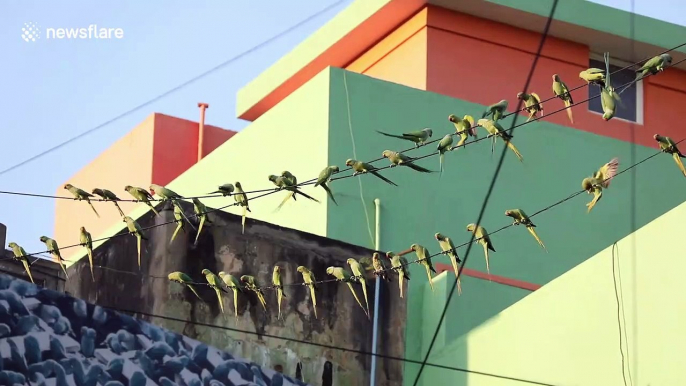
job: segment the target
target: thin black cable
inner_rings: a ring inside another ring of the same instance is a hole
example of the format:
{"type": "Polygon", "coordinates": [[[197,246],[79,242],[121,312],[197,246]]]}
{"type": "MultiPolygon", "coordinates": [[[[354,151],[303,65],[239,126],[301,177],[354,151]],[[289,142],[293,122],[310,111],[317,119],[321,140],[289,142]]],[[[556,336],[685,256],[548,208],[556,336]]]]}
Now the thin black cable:
{"type": "Polygon", "coordinates": [[[77,135],[57,145],[1,171],[0,176],[33,161],[61,148],[66,145],[103,128],[108,125],[157,101],[179,90],[216,71],[257,50],[288,33],[303,25],[345,1],[346,0],[340,0],[311,15],[279,33],[244,51],[206,71],[155,97],[103,123],[77,135]]]}
{"type": "MultiPolygon", "coordinates": [[[[547,37],[558,2],[558,0],[554,0],[541,37],[538,48],[522,91],[527,92],[547,37]]],[[[440,328],[447,312],[450,302],[455,292],[457,279],[452,286],[431,341],[413,384],[417,386],[418,382],[438,336],[440,328]]],[[[509,146],[504,146],[495,172],[481,208],[476,224],[477,230],[480,225],[488,203],[498,177],[506,155],[509,146]]],[[[470,243],[467,248],[463,261],[459,268],[457,277],[459,278],[466,263],[473,244],[473,241],[476,235],[476,228],[470,237],[470,243]]],[[[513,133],[516,124],[517,118],[521,115],[515,114],[510,129],[513,133]]],[[[517,109],[515,110],[520,110],[523,100],[518,98],[517,109]]],[[[504,138],[507,145],[509,140],[504,138]]]]}
{"type": "MultiPolygon", "coordinates": [[[[375,353],[354,349],[291,338],[282,336],[265,333],[259,333],[255,331],[243,330],[226,326],[200,322],[173,317],[139,311],[123,309],[109,306],[102,306],[103,308],[118,312],[136,315],[136,314],[153,318],[157,318],[210,328],[241,333],[282,340],[290,342],[305,344],[328,349],[335,350],[368,356],[375,356],[380,358],[419,364],[420,362],[415,360],[375,353]]],[[[553,384],[489,373],[430,363],[426,363],[426,365],[433,367],[467,373],[507,380],[543,386],[557,386],[553,384]]]]}
{"type": "Polygon", "coordinates": [[[623,342],[622,335],[622,326],[620,314],[620,309],[622,308],[620,305],[620,299],[617,286],[617,280],[615,272],[615,247],[617,247],[617,242],[614,242],[612,246],[612,271],[614,287],[615,294],[617,307],[617,318],[619,334],[619,349],[621,357],[622,374],[624,383],[625,386],[628,386],[627,381],[625,369],[625,358],[624,353],[622,347],[623,342]]]}

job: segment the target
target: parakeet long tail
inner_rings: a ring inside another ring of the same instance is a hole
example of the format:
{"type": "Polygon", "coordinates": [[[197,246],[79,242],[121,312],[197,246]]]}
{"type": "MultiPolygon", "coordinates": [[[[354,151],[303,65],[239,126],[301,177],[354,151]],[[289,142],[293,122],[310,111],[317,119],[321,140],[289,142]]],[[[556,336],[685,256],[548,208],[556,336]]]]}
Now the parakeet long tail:
{"type": "Polygon", "coordinates": [[[277,288],[277,294],[278,312],[277,319],[281,319],[281,307],[283,294],[283,290],[281,288],[277,288]]]}
{"type": "Polygon", "coordinates": [[[293,192],[293,194],[295,198],[295,194],[299,194],[311,200],[319,203],[319,200],[316,199],[297,189],[293,192]]]}
{"type": "Polygon", "coordinates": [[[198,239],[201,232],[206,219],[206,215],[204,214],[202,215],[200,215],[200,221],[196,237],[194,244],[197,245],[198,239]]]}
{"type": "Polygon", "coordinates": [[[439,159],[439,163],[440,171],[441,175],[443,171],[444,153],[445,152],[440,152],[439,159]]]}
{"type": "Polygon", "coordinates": [[[224,313],[223,300],[222,302],[221,290],[216,288],[215,287],[215,291],[217,295],[220,307],[221,312],[224,313]]]}
{"type": "Polygon", "coordinates": [[[310,289],[311,298],[313,306],[315,318],[317,319],[317,303],[316,298],[315,289],[313,285],[309,285],[310,289]]]}
{"type": "Polygon", "coordinates": [[[521,162],[523,162],[523,158],[521,154],[512,142],[508,141],[507,144],[507,145],[515,154],[520,161],[521,162]]]}
{"type": "Polygon", "coordinates": [[[93,256],[92,249],[88,248],[87,248],[87,252],[89,261],[90,269],[92,277],[92,280],[95,281],[94,279],[93,264],[93,256]]]}
{"type": "Polygon", "coordinates": [[[572,110],[571,107],[571,102],[567,100],[565,100],[564,103],[566,107],[567,114],[571,123],[573,124],[574,123],[572,110]]]}
{"type": "Polygon", "coordinates": [[[428,278],[432,291],[433,292],[434,292],[434,288],[432,278],[431,272],[429,267],[428,264],[425,264],[425,266],[428,278]]]}
{"type": "Polygon", "coordinates": [[[321,185],[323,189],[327,192],[328,195],[335,204],[338,205],[334,197],[333,193],[331,189],[326,183],[322,183],[321,185]]]}
{"type": "Polygon", "coordinates": [[[363,310],[366,314],[366,311],[359,298],[356,293],[352,284],[348,282],[347,284],[353,295],[358,304],[363,310]]]}
{"type": "Polygon", "coordinates": [[[155,215],[159,216],[159,212],[157,212],[153,205],[149,202],[146,202],[146,203],[151,209],[155,214],[155,215]]]}
{"type": "Polygon", "coordinates": [[[458,295],[459,296],[460,296],[462,292],[461,285],[461,281],[458,277],[457,281],[458,295]]]}
{"type": "Polygon", "coordinates": [[[368,318],[370,317],[369,311],[368,300],[366,281],[365,279],[361,278],[359,282],[362,287],[363,293],[365,299],[366,311],[368,318]]]}
{"type": "Polygon", "coordinates": [[[141,269],[141,244],[142,240],[141,235],[137,233],[136,235],[137,241],[138,260],[139,270],[141,269]]]}
{"type": "Polygon", "coordinates": [[[597,192],[599,193],[594,193],[594,197],[592,201],[585,205],[588,207],[587,213],[591,213],[590,212],[597,203],[602,197],[602,192],[597,192]]]}
{"type": "Polygon", "coordinates": [[[399,186],[397,184],[383,176],[379,173],[375,171],[371,170],[373,171],[369,171],[369,172],[377,177],[390,184],[395,186],[399,186]]]}
{"type": "Polygon", "coordinates": [[[118,210],[120,214],[122,217],[126,215],[124,213],[116,201],[112,201],[118,210]]]}
{"type": "Polygon", "coordinates": [[[277,207],[275,210],[276,211],[280,210],[283,205],[292,197],[295,198],[295,192],[290,193],[290,191],[277,207]]]}
{"type": "Polygon", "coordinates": [[[32,277],[32,276],[29,264],[28,265],[28,260],[24,257],[22,260],[23,265],[31,281],[31,282],[35,284],[34,280],[32,277]]]}
{"type": "Polygon", "coordinates": [[[674,154],[673,152],[673,157],[677,165],[685,177],[686,175],[686,169],[683,164],[680,158],[680,154],[676,152],[674,154]]]}
{"type": "Polygon", "coordinates": [[[432,171],[423,167],[420,166],[413,163],[404,163],[401,165],[404,165],[410,167],[410,168],[419,172],[426,173],[431,173],[432,171]]]}
{"type": "Polygon", "coordinates": [[[179,231],[179,230],[183,228],[183,224],[182,222],[178,222],[175,230],[171,238],[170,243],[171,244],[175,238],[179,231]]]}
{"type": "Polygon", "coordinates": [[[58,256],[56,258],[60,266],[65,274],[65,276],[67,280],[69,279],[69,275],[68,274],[65,266],[62,259],[58,256]]]}
{"type": "Polygon", "coordinates": [[[526,227],[530,234],[535,238],[539,245],[545,249],[547,253],[547,249],[542,241],[539,237],[534,229],[535,228],[528,226],[530,227],[526,227]]]}
{"type": "Polygon", "coordinates": [[[98,213],[93,205],[90,200],[87,200],[88,203],[93,210],[96,215],[100,218],[99,214],[98,213]]]}
{"type": "Polygon", "coordinates": [[[400,298],[403,298],[403,283],[404,275],[401,271],[399,274],[399,286],[400,298]]]}
{"type": "Polygon", "coordinates": [[[262,292],[260,291],[255,292],[257,293],[258,300],[259,300],[265,311],[266,311],[266,301],[262,292]]]}
{"type": "Polygon", "coordinates": [[[489,257],[489,253],[488,249],[487,244],[484,243],[483,246],[485,254],[485,259],[487,268],[487,272],[489,275],[489,281],[491,280],[490,278],[490,274],[489,257]]]}
{"type": "Polygon", "coordinates": [[[245,221],[247,212],[247,208],[244,206],[243,205],[242,220],[242,232],[244,235],[245,225],[245,221]]]}
{"type": "Polygon", "coordinates": [[[238,301],[237,303],[238,295],[238,291],[237,289],[233,289],[234,310],[235,314],[235,319],[237,325],[238,323],[238,301]]]}
{"type": "Polygon", "coordinates": [[[192,224],[181,207],[177,200],[173,200],[172,203],[173,205],[178,207],[179,211],[182,216],[191,227],[194,230],[196,230],[195,226],[192,224]]]}
{"type": "Polygon", "coordinates": [[[187,285],[187,286],[195,295],[198,299],[202,301],[202,299],[196,291],[194,287],[191,285],[187,285]]]}

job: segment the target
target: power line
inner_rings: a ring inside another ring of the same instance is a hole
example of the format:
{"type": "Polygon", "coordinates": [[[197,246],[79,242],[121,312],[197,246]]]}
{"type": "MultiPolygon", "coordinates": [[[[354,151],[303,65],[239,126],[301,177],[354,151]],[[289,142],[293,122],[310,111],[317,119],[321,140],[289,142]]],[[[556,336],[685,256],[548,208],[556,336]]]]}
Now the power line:
{"type": "MultiPolygon", "coordinates": [[[[418,364],[422,362],[402,357],[399,357],[375,353],[354,349],[314,342],[265,333],[261,333],[254,331],[243,330],[226,326],[200,322],[173,317],[133,310],[122,309],[114,307],[102,306],[103,308],[118,312],[144,316],[189,324],[204,327],[253,335],[297,343],[305,344],[328,349],[368,356],[375,356],[380,358],[418,364]]],[[[471,370],[464,368],[428,363],[427,366],[484,376],[542,386],[557,386],[553,384],[502,375],[471,370]]]]}
{"type": "Polygon", "coordinates": [[[339,0],[311,15],[279,33],[244,51],[200,74],[161,94],[141,104],[102,123],[42,152],[1,171],[0,175],[4,174],[42,157],[100,129],[165,97],[215,72],[263,47],[303,25],[347,0],[339,0]]]}
{"type": "MultiPolygon", "coordinates": [[[[509,147],[505,146],[502,151],[500,159],[485,197],[476,223],[476,227],[470,237],[470,243],[467,248],[463,261],[458,270],[457,277],[459,277],[466,263],[473,245],[473,242],[476,236],[476,232],[482,221],[487,205],[489,201],[509,147]]],[[[524,85],[523,90],[527,92],[540,56],[549,31],[558,2],[558,0],[554,0],[541,37],[538,48],[524,85]]],[[[416,377],[413,386],[417,385],[433,348],[439,333],[440,328],[447,312],[450,302],[455,292],[457,280],[452,286],[431,341],[416,377]]],[[[509,131],[513,132],[518,118],[520,114],[515,114],[509,131]]],[[[517,111],[522,107],[523,99],[518,98],[517,111]]],[[[508,145],[511,139],[502,137],[508,145]]]]}

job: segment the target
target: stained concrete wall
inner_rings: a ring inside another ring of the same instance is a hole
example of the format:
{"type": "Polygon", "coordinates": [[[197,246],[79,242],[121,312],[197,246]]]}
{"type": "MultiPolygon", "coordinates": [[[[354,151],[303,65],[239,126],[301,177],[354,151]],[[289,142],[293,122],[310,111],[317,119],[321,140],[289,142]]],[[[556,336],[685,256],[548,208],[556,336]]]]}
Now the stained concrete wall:
{"type": "MultiPolygon", "coordinates": [[[[284,283],[302,283],[302,277],[295,269],[300,265],[308,266],[319,280],[330,278],[325,272],[327,266],[347,266],[344,261],[350,257],[358,258],[372,255],[370,250],[317,236],[256,221],[252,222],[249,232],[241,234],[240,217],[224,212],[215,212],[209,216],[213,224],[202,231],[197,248],[192,246],[196,232],[181,233],[170,246],[169,241],[175,225],[160,226],[147,232],[150,241],[144,242],[141,273],[137,273],[136,238],[126,235],[111,239],[96,249],[95,264],[108,268],[95,268],[95,283],[91,280],[87,260],[83,259],[69,268],[73,277],[66,287],[76,296],[106,307],[116,307],[246,330],[257,334],[227,331],[192,324],[152,319],[157,324],[249,359],[265,367],[283,366],[285,374],[295,374],[298,363],[302,366],[303,380],[314,385],[327,385],[325,367],[333,369],[333,385],[359,385],[368,383],[371,357],[364,355],[266,337],[261,334],[277,335],[309,342],[371,352],[372,325],[355,301],[345,284],[339,283],[321,284],[318,294],[318,320],[313,317],[308,289],[300,285],[286,288],[286,298],[282,307],[284,320],[277,320],[276,292],[266,289],[267,309],[266,314],[253,295],[238,296],[239,322],[234,321],[233,300],[225,300],[225,315],[220,312],[215,293],[207,286],[196,286],[204,302],[199,302],[190,291],[165,279],[169,272],[180,270],[203,282],[202,268],[207,268],[216,273],[223,270],[238,277],[243,274],[255,275],[261,285],[270,285],[273,265],[280,264],[284,283]]],[[[397,295],[397,282],[393,282],[390,292],[382,285],[379,346],[380,354],[402,357],[404,353],[404,325],[398,322],[406,319],[405,305],[397,295]]],[[[403,362],[380,359],[378,374],[378,385],[396,385],[401,381],[403,362]]],[[[148,212],[137,221],[143,227],[172,220],[172,212],[167,209],[156,219],[148,212]]],[[[373,286],[368,291],[373,305],[373,286]]],[[[185,204],[189,216],[193,211],[185,204]]]]}

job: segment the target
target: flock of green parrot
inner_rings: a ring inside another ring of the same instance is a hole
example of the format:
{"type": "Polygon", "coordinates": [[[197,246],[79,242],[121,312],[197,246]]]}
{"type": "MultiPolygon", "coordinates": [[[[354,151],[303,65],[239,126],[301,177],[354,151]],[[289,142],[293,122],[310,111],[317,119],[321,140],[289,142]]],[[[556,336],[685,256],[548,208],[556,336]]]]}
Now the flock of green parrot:
{"type": "MultiPolygon", "coordinates": [[[[375,251],[371,258],[347,259],[350,271],[342,267],[328,267],[325,272],[335,279],[318,281],[311,270],[301,265],[296,270],[303,276],[303,283],[295,284],[309,287],[314,316],[317,318],[316,284],[331,281],[345,282],[360,307],[370,318],[365,271],[373,271],[377,277],[390,282],[389,271],[398,274],[400,298],[403,298],[403,282],[410,279],[407,259],[401,254],[385,253],[390,265],[375,251]],[[354,283],[360,283],[365,301],[363,305],[354,287],[354,283]]],[[[238,316],[237,304],[238,294],[248,291],[254,292],[265,311],[267,307],[263,289],[274,289],[277,295],[278,318],[281,319],[282,299],[286,297],[281,277],[281,268],[277,265],[273,269],[271,286],[262,286],[254,276],[242,275],[239,279],[222,271],[217,275],[207,269],[202,269],[207,283],[196,282],[188,275],[179,271],[168,274],[169,281],[181,283],[201,299],[193,285],[208,285],[216,291],[220,309],[224,312],[222,292],[233,291],[234,313],[238,316]]],[[[452,114],[447,119],[454,124],[456,132],[445,136],[438,142],[437,151],[441,173],[445,153],[463,146],[468,138],[477,136],[476,127],[482,127],[494,141],[499,136],[522,163],[524,158],[511,141],[513,137],[497,121],[506,114],[508,103],[506,99],[488,107],[476,124],[472,116],[466,115],[462,118],[452,114]],[[460,140],[453,146],[454,135],[460,135],[460,140]]],[[[170,201],[174,207],[173,214],[177,225],[170,242],[174,240],[180,229],[185,231],[185,223],[195,229],[178,202],[185,197],[163,186],[151,184],[148,190],[128,185],[124,188],[136,201],[145,203],[155,214],[160,215],[151,203],[155,194],[163,201],[170,201]]],[[[137,238],[138,260],[139,270],[141,265],[141,242],[148,239],[139,224],[121,210],[117,202],[122,200],[109,190],[97,188],[92,190],[92,194],[67,183],[63,188],[72,194],[75,200],[85,200],[99,218],[99,214],[90,201],[97,195],[101,201],[110,201],[115,205],[127,227],[129,233],[137,238]]],[[[620,92],[616,92],[610,81],[609,54],[605,53],[606,70],[591,68],[581,72],[578,77],[601,88],[603,120],[608,121],[615,115],[616,102],[621,103],[620,92]]],[[[609,187],[611,179],[618,173],[619,161],[614,158],[589,177],[582,180],[582,189],[595,197],[587,205],[589,213],[602,196],[602,191],[609,187]]],[[[301,191],[296,176],[285,170],[280,176],[272,175],[267,177],[276,187],[275,191],[285,190],[289,193],[277,208],[281,208],[289,199],[297,200],[298,195],[317,202],[318,200],[301,191]]],[[[218,193],[224,196],[233,196],[235,204],[242,207],[242,230],[244,234],[246,213],[250,211],[247,196],[240,183],[220,185],[212,194],[218,193]]],[[[442,250],[441,254],[449,256],[457,281],[458,293],[462,293],[458,267],[462,262],[451,239],[437,232],[434,236],[442,250]]],[[[670,54],[661,54],[650,59],[637,70],[637,81],[648,75],[654,75],[664,70],[672,61],[670,54]]],[[[487,270],[490,275],[489,251],[496,252],[487,230],[474,223],[467,225],[467,231],[472,232],[476,241],[483,247],[487,270]]],[[[415,164],[416,159],[399,152],[384,149],[382,156],[391,162],[390,167],[405,166],[422,173],[433,172],[415,164]]],[[[505,215],[513,219],[513,225],[523,225],[543,249],[548,251],[535,230],[536,226],[522,209],[505,210],[505,215]]],[[[524,102],[524,109],[529,115],[528,122],[537,115],[543,117],[543,103],[536,93],[519,92],[516,97],[524,102]]],[[[570,121],[574,123],[571,108],[574,102],[566,84],[555,73],[552,86],[553,94],[563,101],[570,121]]],[[[682,173],[686,176],[686,170],[680,158],[686,158],[671,138],[654,134],[661,151],[672,155],[682,173]]],[[[348,158],[344,164],[352,169],[354,175],[371,174],[391,185],[398,186],[379,173],[377,168],[368,163],[348,158]]],[[[425,267],[430,285],[433,291],[432,272],[436,273],[427,248],[413,243],[410,248],[417,256],[416,262],[425,267]]],[[[338,166],[329,166],[320,172],[314,186],[321,186],[333,202],[338,205],[329,184],[339,170],[338,166]]],[[[417,147],[424,145],[434,133],[431,128],[398,135],[380,132],[384,135],[410,141],[417,147]]],[[[195,241],[196,245],[204,223],[211,223],[207,217],[208,209],[199,199],[193,197],[194,214],[199,221],[195,241]]],[[[93,241],[89,231],[80,227],[80,245],[86,248],[93,280],[93,241]]],[[[68,277],[57,242],[46,236],[40,236],[41,240],[68,277]]],[[[29,277],[33,283],[27,252],[14,242],[9,242],[15,258],[22,262],[29,277]]]]}

